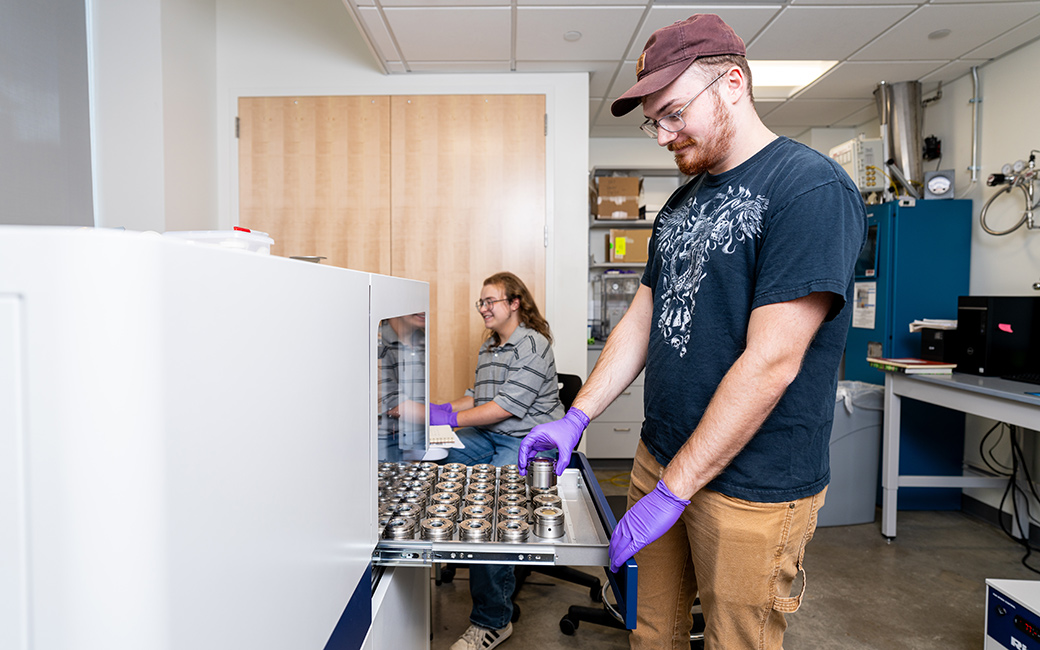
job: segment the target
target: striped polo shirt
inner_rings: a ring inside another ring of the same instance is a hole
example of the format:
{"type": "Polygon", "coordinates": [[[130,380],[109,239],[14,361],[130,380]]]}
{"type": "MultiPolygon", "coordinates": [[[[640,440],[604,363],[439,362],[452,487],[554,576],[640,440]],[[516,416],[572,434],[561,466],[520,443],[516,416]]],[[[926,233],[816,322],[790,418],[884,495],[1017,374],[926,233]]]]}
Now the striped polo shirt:
{"type": "Polygon", "coordinates": [[[479,352],[473,392],[475,407],[492,400],[512,416],[495,424],[479,427],[486,430],[516,437],[524,437],[533,426],[561,418],[565,413],[559,398],[558,380],[552,348],[545,336],[520,324],[503,345],[494,348],[491,339],[484,342],[479,352]]]}

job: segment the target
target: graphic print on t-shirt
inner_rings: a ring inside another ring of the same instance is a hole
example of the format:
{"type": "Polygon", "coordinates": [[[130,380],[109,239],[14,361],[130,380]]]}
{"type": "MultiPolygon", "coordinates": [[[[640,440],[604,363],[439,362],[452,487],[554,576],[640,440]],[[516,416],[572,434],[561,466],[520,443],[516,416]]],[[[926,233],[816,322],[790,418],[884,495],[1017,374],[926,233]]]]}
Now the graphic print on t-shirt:
{"type": "Polygon", "coordinates": [[[673,210],[662,211],[658,218],[662,222],[658,235],[657,251],[661,260],[662,309],[658,323],[661,334],[668,344],[679,352],[680,357],[685,356],[690,336],[690,326],[696,303],[696,296],[702,281],[708,274],[707,264],[712,253],[732,255],[738,244],[750,243],[761,233],[764,214],[768,206],[768,199],[761,195],[753,197],[748,189],[727,187],[702,204],[698,204],[695,195],[673,210]]]}

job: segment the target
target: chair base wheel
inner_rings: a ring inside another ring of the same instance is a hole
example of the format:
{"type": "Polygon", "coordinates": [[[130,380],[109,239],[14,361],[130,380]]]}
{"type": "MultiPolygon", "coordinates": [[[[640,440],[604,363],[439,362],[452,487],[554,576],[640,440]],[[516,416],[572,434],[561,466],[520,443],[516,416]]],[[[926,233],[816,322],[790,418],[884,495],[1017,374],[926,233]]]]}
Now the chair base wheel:
{"type": "Polygon", "coordinates": [[[579,622],[568,617],[569,616],[565,616],[559,621],[559,626],[562,633],[569,636],[573,636],[574,635],[579,624],[579,622]]]}

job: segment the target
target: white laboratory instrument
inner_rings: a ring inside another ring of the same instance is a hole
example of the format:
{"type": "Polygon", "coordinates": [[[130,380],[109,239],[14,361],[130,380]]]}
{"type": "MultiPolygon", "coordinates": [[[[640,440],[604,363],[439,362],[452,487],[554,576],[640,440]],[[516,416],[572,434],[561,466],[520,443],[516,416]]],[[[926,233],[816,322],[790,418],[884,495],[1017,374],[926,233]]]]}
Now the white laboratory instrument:
{"type": "Polygon", "coordinates": [[[882,191],[886,189],[885,176],[881,171],[884,167],[882,140],[857,137],[831,148],[828,155],[842,166],[862,193],[882,191]]]}
{"type": "Polygon", "coordinates": [[[1023,580],[986,579],[985,641],[984,650],[1040,650],[1040,581],[1023,580]]]}

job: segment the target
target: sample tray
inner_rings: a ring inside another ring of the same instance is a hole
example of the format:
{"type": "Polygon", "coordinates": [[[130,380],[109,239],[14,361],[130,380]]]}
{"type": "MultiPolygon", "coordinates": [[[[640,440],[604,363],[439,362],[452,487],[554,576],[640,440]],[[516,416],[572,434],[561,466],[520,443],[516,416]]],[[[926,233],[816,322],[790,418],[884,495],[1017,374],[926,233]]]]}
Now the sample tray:
{"type": "MultiPolygon", "coordinates": [[[[559,538],[549,539],[536,536],[534,523],[529,520],[530,532],[527,540],[519,543],[499,541],[493,537],[491,541],[460,541],[457,528],[451,539],[435,540],[419,539],[418,528],[414,539],[380,539],[372,557],[377,565],[430,565],[434,563],[461,563],[530,564],[576,566],[605,566],[609,564],[608,551],[610,533],[613,523],[607,519],[605,499],[583,456],[579,457],[557,480],[557,491],[564,514],[564,534],[559,538]]],[[[497,513],[492,525],[493,536],[496,531],[497,513]]]]}

